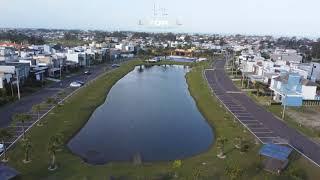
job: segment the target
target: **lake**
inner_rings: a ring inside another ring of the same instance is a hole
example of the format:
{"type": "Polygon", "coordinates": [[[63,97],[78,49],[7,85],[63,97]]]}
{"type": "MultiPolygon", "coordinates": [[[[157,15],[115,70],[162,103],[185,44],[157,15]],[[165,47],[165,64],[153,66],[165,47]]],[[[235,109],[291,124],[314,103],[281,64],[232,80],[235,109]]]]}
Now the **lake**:
{"type": "Polygon", "coordinates": [[[107,95],[105,102],[96,109],[84,127],[69,141],[68,146],[72,152],[78,155],[88,163],[93,164],[103,164],[113,161],[133,161],[137,162],[154,161],[165,161],[185,158],[198,154],[207,150],[213,142],[214,135],[211,128],[199,111],[195,103],[188,90],[188,86],[186,82],[185,76],[189,69],[187,66],[167,65],[160,66],[142,67],[138,66],[115,84],[107,95]]]}

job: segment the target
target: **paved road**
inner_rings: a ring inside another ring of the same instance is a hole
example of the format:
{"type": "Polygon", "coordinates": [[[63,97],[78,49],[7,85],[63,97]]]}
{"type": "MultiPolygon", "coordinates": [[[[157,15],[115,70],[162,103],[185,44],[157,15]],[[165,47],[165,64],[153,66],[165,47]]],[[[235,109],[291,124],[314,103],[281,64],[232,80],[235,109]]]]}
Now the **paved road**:
{"type": "Polygon", "coordinates": [[[243,125],[247,127],[249,131],[255,135],[261,142],[265,143],[269,143],[288,144],[293,147],[319,166],[320,162],[320,145],[314,142],[300,133],[294,129],[289,127],[283,122],[279,119],[249,98],[246,94],[241,92],[233,83],[226,73],[225,74],[224,66],[226,62],[225,60],[218,60],[214,62],[213,69],[205,70],[205,75],[210,86],[217,97],[237,118],[243,125]]]}
{"type": "Polygon", "coordinates": [[[18,113],[22,113],[29,112],[32,108],[33,105],[43,102],[49,97],[55,96],[58,92],[64,89],[68,91],[69,92],[73,92],[71,91],[75,89],[69,88],[70,83],[74,81],[78,80],[86,82],[96,77],[100,74],[105,71],[106,68],[110,68],[110,65],[102,64],[104,65],[99,65],[90,67],[91,75],[78,74],[64,79],[60,82],[56,82],[52,84],[51,84],[47,87],[40,90],[28,96],[21,98],[21,100],[12,103],[1,107],[0,110],[0,127],[7,127],[9,126],[11,121],[12,121],[12,115],[18,113]]]}

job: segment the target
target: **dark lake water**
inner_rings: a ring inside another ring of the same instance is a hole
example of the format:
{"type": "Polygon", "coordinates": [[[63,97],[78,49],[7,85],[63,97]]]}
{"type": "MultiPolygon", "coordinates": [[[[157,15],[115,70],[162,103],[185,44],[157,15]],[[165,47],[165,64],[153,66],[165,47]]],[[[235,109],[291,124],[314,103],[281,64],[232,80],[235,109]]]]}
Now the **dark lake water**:
{"type": "Polygon", "coordinates": [[[142,69],[137,67],[114,85],[108,95],[104,104],[97,108],[85,126],[79,132],[68,144],[72,152],[80,156],[87,162],[93,164],[104,164],[111,161],[131,161],[134,159],[144,161],[158,161],[180,159],[192,156],[199,153],[206,151],[213,142],[213,133],[211,128],[198,110],[195,103],[188,90],[188,86],[186,82],[185,75],[189,69],[186,66],[153,66],[148,68],[142,67],[142,69]]]}

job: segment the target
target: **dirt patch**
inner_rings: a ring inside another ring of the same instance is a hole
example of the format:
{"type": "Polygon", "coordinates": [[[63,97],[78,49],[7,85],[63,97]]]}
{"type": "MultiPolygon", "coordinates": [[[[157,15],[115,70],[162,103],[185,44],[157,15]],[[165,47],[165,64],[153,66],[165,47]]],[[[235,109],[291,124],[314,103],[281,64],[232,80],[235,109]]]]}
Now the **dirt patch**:
{"type": "Polygon", "coordinates": [[[292,119],[306,127],[316,130],[320,131],[320,107],[301,107],[303,108],[298,108],[296,109],[292,108],[288,109],[287,113],[292,119]]]}

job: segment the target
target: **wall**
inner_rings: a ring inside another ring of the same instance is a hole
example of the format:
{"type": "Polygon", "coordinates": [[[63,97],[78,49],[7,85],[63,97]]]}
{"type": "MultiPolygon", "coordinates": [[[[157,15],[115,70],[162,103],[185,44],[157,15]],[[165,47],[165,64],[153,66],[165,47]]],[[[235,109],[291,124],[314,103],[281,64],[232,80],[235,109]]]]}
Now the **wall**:
{"type": "Polygon", "coordinates": [[[303,84],[302,89],[302,95],[304,100],[314,100],[316,95],[316,91],[317,87],[315,86],[304,86],[303,84]]]}
{"type": "Polygon", "coordinates": [[[297,107],[302,106],[302,96],[293,96],[287,95],[286,98],[282,98],[282,104],[285,104],[287,106],[292,106],[297,107]]]}

